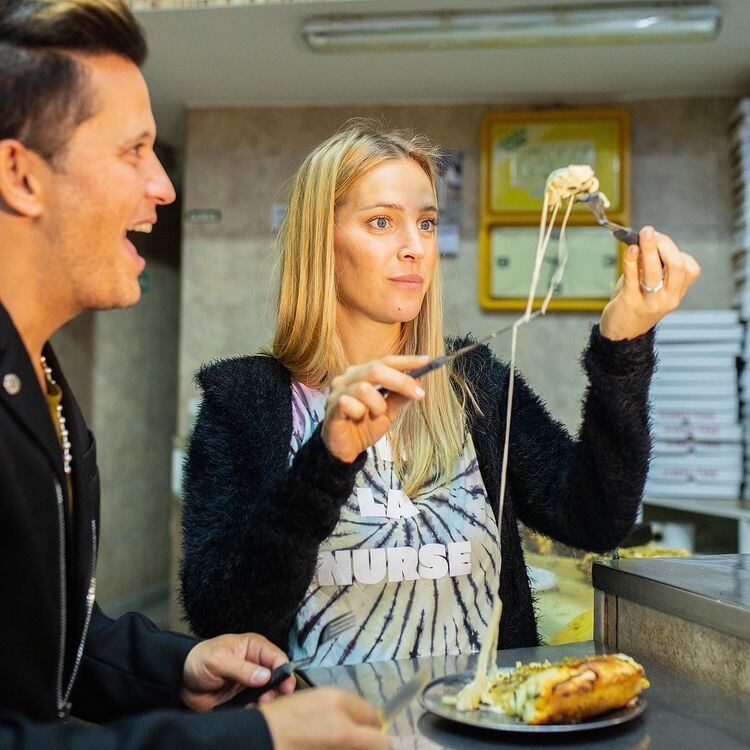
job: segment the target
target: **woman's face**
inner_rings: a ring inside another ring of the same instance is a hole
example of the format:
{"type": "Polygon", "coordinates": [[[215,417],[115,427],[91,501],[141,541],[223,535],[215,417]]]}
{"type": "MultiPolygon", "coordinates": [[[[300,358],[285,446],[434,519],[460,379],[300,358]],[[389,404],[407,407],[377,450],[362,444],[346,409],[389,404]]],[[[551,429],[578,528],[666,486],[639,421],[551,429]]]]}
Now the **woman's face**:
{"type": "Polygon", "coordinates": [[[362,317],[384,323],[406,322],[416,318],[433,276],[437,257],[436,227],[437,213],[432,185],[426,173],[415,161],[406,158],[388,160],[371,169],[356,181],[337,209],[334,238],[335,266],[339,303],[353,318],[362,317]]]}

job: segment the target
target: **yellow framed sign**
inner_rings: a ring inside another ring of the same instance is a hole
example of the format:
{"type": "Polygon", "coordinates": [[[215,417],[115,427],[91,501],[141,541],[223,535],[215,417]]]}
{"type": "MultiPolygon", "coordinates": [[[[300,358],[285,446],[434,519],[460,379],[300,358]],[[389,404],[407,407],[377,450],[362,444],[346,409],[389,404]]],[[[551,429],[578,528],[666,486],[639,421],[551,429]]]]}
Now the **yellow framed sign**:
{"type": "MultiPolygon", "coordinates": [[[[606,193],[612,204],[606,214],[617,223],[627,224],[629,216],[629,119],[626,111],[617,109],[572,109],[490,113],[482,121],[479,252],[479,295],[483,309],[524,309],[530,280],[546,177],[555,169],[572,164],[591,164],[599,178],[601,190],[606,193]]],[[[594,218],[584,206],[576,206],[570,216],[568,235],[569,260],[565,278],[549,309],[582,310],[601,310],[606,303],[621,268],[621,256],[611,235],[596,226],[594,218]],[[579,232],[576,227],[596,229],[579,232]]],[[[556,242],[549,245],[547,267],[553,269],[556,258],[556,242]]],[[[538,286],[542,297],[547,288],[543,278],[538,286]]]]}
{"type": "MultiPolygon", "coordinates": [[[[617,276],[619,260],[617,241],[611,234],[596,226],[567,227],[566,240],[569,254],[564,277],[555,294],[555,301],[562,302],[585,298],[600,299],[609,299],[617,276]]],[[[490,235],[490,244],[492,271],[491,278],[492,287],[490,291],[493,299],[520,299],[525,307],[530,281],[532,275],[538,235],[537,227],[500,225],[492,228],[490,235]]],[[[557,266],[556,237],[554,235],[543,264],[538,287],[545,294],[557,266]]]]}

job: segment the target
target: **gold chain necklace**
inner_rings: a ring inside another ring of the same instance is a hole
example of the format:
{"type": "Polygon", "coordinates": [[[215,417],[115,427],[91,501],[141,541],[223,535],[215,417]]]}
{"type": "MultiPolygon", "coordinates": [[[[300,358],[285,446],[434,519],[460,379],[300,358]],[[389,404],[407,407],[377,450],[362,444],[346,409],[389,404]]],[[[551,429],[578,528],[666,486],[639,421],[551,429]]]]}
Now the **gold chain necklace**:
{"type": "MultiPolygon", "coordinates": [[[[60,430],[60,434],[62,439],[62,444],[64,471],[67,476],[71,473],[71,464],[73,459],[71,451],[72,444],[69,440],[69,431],[65,428],[66,420],[63,414],[63,408],[61,403],[56,406],[56,416],[60,430]]],[[[47,364],[45,356],[41,356],[41,362],[47,382],[51,386],[57,386],[56,382],[52,376],[52,370],[47,364]]]]}

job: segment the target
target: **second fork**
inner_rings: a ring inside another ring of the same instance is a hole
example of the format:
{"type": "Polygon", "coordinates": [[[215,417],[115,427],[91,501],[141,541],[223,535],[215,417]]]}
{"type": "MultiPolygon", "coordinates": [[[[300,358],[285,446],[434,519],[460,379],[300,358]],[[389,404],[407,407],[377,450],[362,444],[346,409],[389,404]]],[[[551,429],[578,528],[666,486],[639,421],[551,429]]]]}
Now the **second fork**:
{"type": "Polygon", "coordinates": [[[267,683],[259,687],[253,688],[244,688],[232,698],[214,708],[214,710],[221,710],[229,708],[243,707],[250,703],[256,703],[262,694],[278,687],[298,670],[303,668],[312,662],[322,646],[354,626],[355,620],[353,613],[347,612],[332,619],[322,630],[314,653],[308,657],[292,660],[274,669],[267,683]]]}

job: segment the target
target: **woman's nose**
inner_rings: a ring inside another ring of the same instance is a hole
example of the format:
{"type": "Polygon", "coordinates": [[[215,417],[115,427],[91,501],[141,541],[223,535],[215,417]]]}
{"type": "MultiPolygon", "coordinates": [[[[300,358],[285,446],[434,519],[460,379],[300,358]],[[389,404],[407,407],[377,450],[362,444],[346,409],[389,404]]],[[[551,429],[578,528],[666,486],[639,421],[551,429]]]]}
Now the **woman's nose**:
{"type": "Polygon", "coordinates": [[[399,257],[418,259],[424,256],[425,252],[422,242],[422,238],[419,233],[416,227],[411,230],[405,229],[399,237],[400,241],[399,257]]]}

